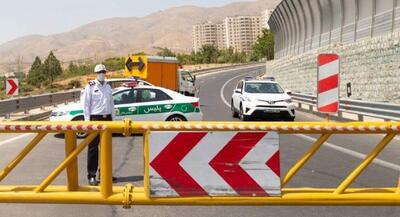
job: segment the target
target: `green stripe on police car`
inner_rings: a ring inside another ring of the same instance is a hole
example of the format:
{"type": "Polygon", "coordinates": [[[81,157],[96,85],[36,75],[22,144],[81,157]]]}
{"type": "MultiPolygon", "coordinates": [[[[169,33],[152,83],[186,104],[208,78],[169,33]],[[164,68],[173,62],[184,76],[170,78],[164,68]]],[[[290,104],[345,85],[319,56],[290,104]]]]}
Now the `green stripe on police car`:
{"type": "MultiPolygon", "coordinates": [[[[116,113],[116,115],[120,116],[133,115],[139,115],[154,114],[161,113],[178,112],[185,113],[200,112],[199,108],[195,107],[190,103],[179,103],[177,104],[167,104],[153,105],[131,106],[121,107],[117,108],[116,113]]],[[[83,114],[83,110],[73,110],[75,111],[70,111],[70,115],[75,116],[81,114],[83,114]]]]}

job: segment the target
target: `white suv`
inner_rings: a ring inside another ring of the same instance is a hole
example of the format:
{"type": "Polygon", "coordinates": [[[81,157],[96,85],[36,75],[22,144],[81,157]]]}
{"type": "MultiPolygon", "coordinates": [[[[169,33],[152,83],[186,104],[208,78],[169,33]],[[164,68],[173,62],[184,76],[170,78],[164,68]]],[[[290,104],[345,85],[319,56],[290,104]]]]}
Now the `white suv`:
{"type": "Polygon", "coordinates": [[[231,102],[231,108],[233,117],[238,117],[244,121],[252,119],[270,119],[288,121],[293,121],[295,118],[295,107],[290,96],[289,97],[290,92],[282,89],[279,84],[272,79],[264,80],[259,80],[246,78],[238,82],[236,89],[233,92],[231,102]]]}

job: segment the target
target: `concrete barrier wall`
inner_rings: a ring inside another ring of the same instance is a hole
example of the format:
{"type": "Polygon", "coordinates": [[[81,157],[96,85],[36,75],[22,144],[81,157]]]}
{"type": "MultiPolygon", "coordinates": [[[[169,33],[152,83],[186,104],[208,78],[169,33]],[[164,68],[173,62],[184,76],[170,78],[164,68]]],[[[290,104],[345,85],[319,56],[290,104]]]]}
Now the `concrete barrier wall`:
{"type": "Polygon", "coordinates": [[[288,56],[272,61],[267,62],[266,67],[267,75],[275,76],[277,80],[285,88],[304,93],[309,93],[316,94],[317,80],[317,55],[321,53],[337,53],[340,57],[340,67],[341,71],[340,86],[341,97],[346,98],[346,83],[351,81],[353,94],[350,98],[355,99],[359,99],[371,101],[389,101],[393,103],[400,103],[400,32],[396,32],[365,39],[352,43],[346,44],[334,44],[308,51],[302,54],[294,56],[288,56]]]}
{"type": "Polygon", "coordinates": [[[399,31],[400,27],[400,0],[282,0],[282,2],[277,6],[268,22],[271,29],[275,36],[275,57],[276,59],[285,57],[289,55],[297,55],[326,45],[339,43],[346,44],[356,42],[364,39],[399,31]]]}

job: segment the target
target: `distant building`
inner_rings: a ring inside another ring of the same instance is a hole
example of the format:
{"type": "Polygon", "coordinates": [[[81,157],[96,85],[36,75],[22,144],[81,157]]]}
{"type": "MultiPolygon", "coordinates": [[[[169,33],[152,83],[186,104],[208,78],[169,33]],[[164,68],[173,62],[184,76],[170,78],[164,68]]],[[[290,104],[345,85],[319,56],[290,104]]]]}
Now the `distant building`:
{"type": "Polygon", "coordinates": [[[226,38],[226,47],[231,48],[238,52],[249,52],[257,39],[257,37],[261,35],[263,25],[262,24],[262,20],[261,16],[237,16],[235,17],[228,17],[225,19],[226,33],[227,37],[226,38]]]}
{"type": "Polygon", "coordinates": [[[218,49],[222,49],[226,48],[226,27],[224,23],[218,23],[220,24],[216,24],[217,34],[217,41],[216,46],[217,44],[218,49]]]}
{"type": "Polygon", "coordinates": [[[200,48],[204,45],[208,45],[212,44],[213,45],[217,43],[217,37],[216,24],[215,24],[211,22],[207,22],[207,23],[196,25],[193,28],[193,48],[195,52],[198,52],[200,48]]]}
{"type": "Polygon", "coordinates": [[[261,17],[262,15],[262,20],[264,28],[270,29],[269,25],[268,24],[269,19],[271,16],[273,12],[273,10],[272,9],[268,9],[264,11],[263,10],[261,17]]]}
{"type": "Polygon", "coordinates": [[[216,46],[220,49],[229,48],[233,48],[237,52],[249,52],[257,39],[262,33],[262,29],[269,28],[268,23],[267,23],[273,10],[267,9],[259,16],[244,16],[226,17],[222,23],[215,23],[209,22],[193,26],[193,51],[198,52],[203,45],[211,44],[216,46]]]}

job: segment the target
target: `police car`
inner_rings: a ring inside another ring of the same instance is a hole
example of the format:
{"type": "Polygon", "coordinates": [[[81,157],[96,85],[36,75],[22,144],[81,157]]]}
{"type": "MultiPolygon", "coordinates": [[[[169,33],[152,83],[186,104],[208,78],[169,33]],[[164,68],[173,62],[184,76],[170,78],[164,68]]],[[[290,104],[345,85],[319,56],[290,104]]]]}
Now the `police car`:
{"type": "Polygon", "coordinates": [[[245,79],[239,81],[233,92],[231,100],[232,117],[238,117],[244,121],[252,119],[271,119],[287,121],[293,121],[295,118],[295,106],[292,101],[289,90],[285,92],[277,82],[271,77],[263,80],[258,80],[247,76],[245,79]]]}
{"type": "MultiPolygon", "coordinates": [[[[113,95],[115,107],[115,120],[122,120],[126,118],[130,118],[136,121],[202,121],[202,114],[200,107],[199,98],[185,96],[171,90],[160,87],[145,85],[131,85],[129,84],[113,89],[113,95]]],[[[49,121],[73,121],[84,120],[83,107],[82,102],[66,105],[53,110],[49,121]]]]}

